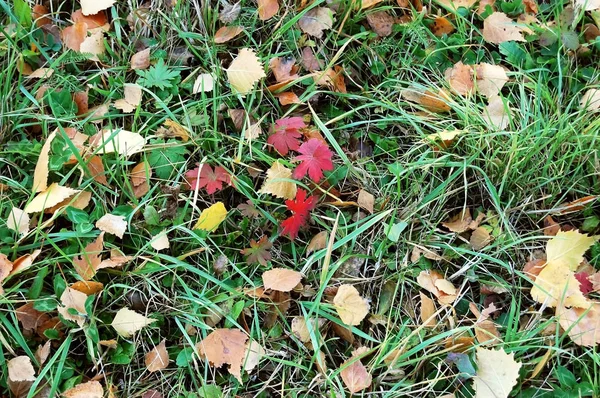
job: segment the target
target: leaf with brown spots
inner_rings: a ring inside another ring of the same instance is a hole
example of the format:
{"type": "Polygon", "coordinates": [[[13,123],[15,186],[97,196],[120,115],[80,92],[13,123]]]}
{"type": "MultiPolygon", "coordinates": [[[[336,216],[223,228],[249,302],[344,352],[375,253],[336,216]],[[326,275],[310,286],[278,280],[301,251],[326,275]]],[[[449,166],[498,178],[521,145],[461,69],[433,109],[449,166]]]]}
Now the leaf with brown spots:
{"type": "Polygon", "coordinates": [[[437,37],[441,37],[445,35],[448,35],[454,31],[455,29],[451,22],[447,18],[443,17],[436,17],[433,24],[430,27],[433,34],[437,37]]]}
{"type": "Polygon", "coordinates": [[[215,367],[220,367],[226,364],[229,365],[228,369],[229,373],[233,375],[241,382],[241,369],[245,358],[247,335],[241,331],[236,329],[216,329],[200,342],[196,345],[199,355],[205,358],[215,367]]]}
{"type": "Polygon", "coordinates": [[[386,37],[392,34],[392,28],[395,21],[391,15],[384,11],[376,11],[378,12],[369,13],[367,16],[367,21],[370,26],[376,34],[380,37],[386,37]]]}

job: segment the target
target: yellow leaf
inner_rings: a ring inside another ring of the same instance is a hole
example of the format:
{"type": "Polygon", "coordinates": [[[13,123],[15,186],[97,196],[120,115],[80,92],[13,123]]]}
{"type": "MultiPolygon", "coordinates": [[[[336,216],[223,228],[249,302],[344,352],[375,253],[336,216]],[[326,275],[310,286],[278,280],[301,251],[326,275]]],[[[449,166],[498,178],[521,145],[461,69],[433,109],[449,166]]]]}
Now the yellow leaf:
{"type": "Polygon", "coordinates": [[[110,7],[114,4],[116,0],[81,0],[82,13],[85,15],[93,15],[98,13],[101,11],[105,10],[110,7]]]}
{"type": "Polygon", "coordinates": [[[47,208],[53,207],[64,200],[81,191],[58,185],[57,183],[53,183],[44,191],[40,193],[25,207],[24,212],[29,213],[40,212],[47,208]]]}
{"type": "Polygon", "coordinates": [[[239,52],[237,57],[233,60],[229,67],[226,71],[230,84],[235,91],[243,96],[251,91],[256,83],[262,78],[266,76],[264,72],[262,64],[252,49],[244,48],[239,52]]]}
{"type": "Polygon", "coordinates": [[[481,347],[477,349],[477,363],[478,369],[473,383],[473,387],[476,392],[475,398],[504,398],[508,397],[512,389],[516,384],[522,364],[514,360],[514,353],[508,354],[501,349],[497,350],[487,349],[481,347]]]}
{"type": "Polygon", "coordinates": [[[338,289],[333,301],[336,310],[342,321],[343,322],[348,325],[359,325],[368,313],[370,307],[368,301],[360,296],[359,291],[351,285],[341,285],[338,289]]]}
{"type": "Polygon", "coordinates": [[[589,309],[577,308],[565,308],[558,305],[556,313],[562,328],[567,331],[573,342],[578,345],[592,347],[600,342],[600,303],[593,303],[589,309]]]}
{"type": "Polygon", "coordinates": [[[571,307],[588,308],[591,304],[583,294],[580,289],[580,283],[575,277],[574,272],[570,270],[567,264],[561,261],[548,263],[535,279],[535,284],[531,290],[531,297],[538,302],[546,304],[551,307],[556,307],[559,302],[564,306],[571,307]]]}
{"type": "Polygon", "coordinates": [[[42,148],[34,171],[33,186],[33,192],[42,192],[48,188],[47,182],[49,173],[49,153],[51,148],[51,144],[56,135],[56,131],[53,131],[48,137],[42,148]]]}
{"type": "Polygon", "coordinates": [[[578,268],[580,263],[584,260],[584,253],[595,243],[595,238],[582,234],[576,230],[571,231],[559,231],[556,236],[548,241],[546,249],[547,259],[547,263],[558,262],[566,264],[570,270],[574,271],[578,268]]]}
{"type": "Polygon", "coordinates": [[[136,332],[156,321],[156,319],[148,318],[134,311],[127,308],[121,308],[117,313],[111,324],[111,325],[121,337],[128,338],[136,332]]]}
{"type": "Polygon", "coordinates": [[[208,231],[210,232],[215,230],[227,216],[227,210],[222,202],[217,202],[206,209],[201,213],[199,218],[193,229],[198,229],[208,231]]]}
{"type": "Polygon", "coordinates": [[[292,178],[292,171],[277,161],[272,164],[271,168],[267,172],[267,177],[259,193],[267,193],[279,198],[288,199],[292,199],[296,197],[297,187],[292,178]]]}
{"type": "Polygon", "coordinates": [[[114,104],[114,107],[126,113],[130,113],[134,111],[140,104],[142,99],[142,89],[139,85],[131,84],[124,84],[124,98],[116,100],[114,104]]]}
{"type": "Polygon", "coordinates": [[[83,42],[81,43],[80,48],[80,53],[87,53],[93,55],[88,59],[96,61],[99,61],[98,55],[102,55],[105,51],[104,40],[104,34],[101,30],[94,33],[90,36],[85,38],[83,42]]]}
{"type": "Polygon", "coordinates": [[[170,243],[165,229],[153,237],[151,243],[150,241],[150,245],[156,250],[159,251],[164,249],[168,249],[170,247],[170,243]]]}
{"type": "Polygon", "coordinates": [[[87,313],[85,307],[85,303],[88,296],[84,293],[71,288],[72,287],[67,287],[62,294],[60,299],[63,306],[57,306],[57,310],[63,318],[75,322],[81,327],[84,325],[87,313]],[[80,315],[74,315],[69,312],[69,309],[75,309],[80,315]]]}
{"type": "Polygon", "coordinates": [[[100,230],[116,236],[122,239],[124,234],[127,229],[128,224],[124,216],[118,216],[111,214],[105,214],[96,222],[95,226],[100,230]]]}
{"type": "Polygon", "coordinates": [[[22,235],[29,233],[29,227],[30,219],[29,215],[19,208],[13,207],[6,221],[6,227],[22,235]]]}
{"type": "Polygon", "coordinates": [[[122,130],[104,130],[93,137],[94,146],[101,147],[100,152],[105,154],[116,152],[125,156],[129,156],[136,153],[140,152],[143,148],[146,142],[145,138],[140,135],[140,134],[120,129],[122,130]]]}

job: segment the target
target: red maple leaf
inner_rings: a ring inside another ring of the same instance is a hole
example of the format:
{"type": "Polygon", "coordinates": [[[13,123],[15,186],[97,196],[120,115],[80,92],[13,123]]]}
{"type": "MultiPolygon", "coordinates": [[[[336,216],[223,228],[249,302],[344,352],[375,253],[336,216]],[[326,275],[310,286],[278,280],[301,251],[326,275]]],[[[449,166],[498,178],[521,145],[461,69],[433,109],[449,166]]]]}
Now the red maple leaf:
{"type": "Polygon", "coordinates": [[[303,161],[300,165],[296,167],[292,174],[295,179],[300,179],[308,173],[309,177],[314,181],[317,182],[321,180],[323,176],[323,171],[329,171],[333,170],[333,164],[331,159],[333,154],[325,143],[318,139],[312,138],[301,145],[298,151],[301,155],[296,157],[295,160],[303,161]]]}
{"type": "Polygon", "coordinates": [[[223,183],[230,184],[231,182],[231,177],[227,171],[221,166],[217,166],[213,169],[209,164],[203,164],[198,167],[189,171],[185,175],[185,181],[189,190],[197,190],[201,188],[205,188],[208,194],[212,194],[222,189],[223,187],[223,183]]]}
{"type": "Polygon", "coordinates": [[[300,143],[301,134],[299,129],[307,127],[301,117],[293,117],[289,118],[280,119],[275,122],[274,133],[269,136],[266,142],[271,145],[283,156],[287,155],[290,150],[298,150],[300,143]]]}
{"type": "Polygon", "coordinates": [[[580,289],[583,294],[586,295],[590,293],[594,290],[592,282],[590,282],[588,278],[589,274],[586,272],[578,272],[580,273],[575,273],[575,278],[579,281],[580,285],[580,289]]]}
{"type": "Polygon", "coordinates": [[[307,192],[302,189],[298,189],[294,200],[286,200],[285,204],[290,212],[291,210],[292,215],[281,223],[282,229],[282,235],[288,234],[292,240],[296,238],[301,227],[303,227],[307,223],[311,210],[315,207],[317,199],[315,196],[311,196],[307,197],[307,192]]]}

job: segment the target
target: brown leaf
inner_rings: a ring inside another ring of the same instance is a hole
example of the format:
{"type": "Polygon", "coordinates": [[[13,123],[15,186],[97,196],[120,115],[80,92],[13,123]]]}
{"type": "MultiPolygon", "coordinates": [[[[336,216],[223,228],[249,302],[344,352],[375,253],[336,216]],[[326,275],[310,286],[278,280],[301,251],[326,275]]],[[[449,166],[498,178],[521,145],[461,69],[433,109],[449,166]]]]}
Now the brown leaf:
{"type": "Polygon", "coordinates": [[[103,242],[104,232],[101,232],[99,236],[92,242],[85,247],[82,255],[76,256],[73,260],[76,272],[82,277],[83,280],[89,280],[94,276],[101,261],[100,255],[103,249],[103,242]]]}
{"type": "Polygon", "coordinates": [[[97,155],[94,155],[87,159],[87,167],[90,173],[92,178],[97,182],[103,185],[108,186],[108,182],[106,178],[104,166],[101,157],[97,155]]]}
{"type": "Polygon", "coordinates": [[[58,130],[54,130],[48,137],[43,145],[35,167],[33,179],[33,192],[41,192],[45,191],[48,187],[49,165],[49,155],[51,148],[52,142],[56,136],[58,130]]]}
{"type": "Polygon", "coordinates": [[[26,254],[20,257],[13,261],[13,267],[10,272],[9,277],[24,270],[32,266],[34,261],[38,257],[42,250],[39,249],[34,251],[34,252],[30,254],[26,254]]]}
{"type": "Polygon", "coordinates": [[[95,14],[89,15],[84,15],[81,9],[78,9],[71,14],[71,20],[75,23],[83,23],[87,24],[87,29],[90,33],[94,33],[98,30],[104,31],[108,31],[110,28],[106,14],[103,10],[95,14]]]}
{"type": "Polygon", "coordinates": [[[437,323],[436,316],[435,317],[436,310],[434,301],[432,300],[426,295],[420,292],[420,297],[421,301],[420,306],[421,313],[420,311],[421,324],[426,327],[436,327],[437,323]]]}
{"type": "Polygon", "coordinates": [[[156,390],[154,390],[152,389],[145,392],[142,396],[142,398],[163,398],[162,394],[156,390]]]}
{"type": "Polygon", "coordinates": [[[324,65],[316,58],[311,48],[309,47],[304,47],[302,51],[302,56],[301,63],[303,67],[307,70],[313,72],[322,69],[324,65]]]}
{"type": "Polygon", "coordinates": [[[214,40],[216,44],[220,44],[225,43],[233,39],[238,36],[242,31],[243,33],[244,28],[240,26],[222,26],[215,34],[214,40]]]}
{"type": "Polygon", "coordinates": [[[133,55],[130,60],[130,65],[132,70],[142,70],[147,69],[150,65],[150,48],[146,49],[138,52],[133,55]]]}
{"type": "Polygon", "coordinates": [[[258,5],[258,9],[259,19],[263,21],[267,20],[271,18],[278,13],[279,7],[278,0],[257,0],[258,5]]]}
{"type": "Polygon", "coordinates": [[[163,339],[160,344],[153,349],[153,350],[146,354],[145,359],[145,365],[149,372],[155,372],[164,369],[168,367],[169,359],[168,353],[166,349],[165,340],[163,339]]]}
{"type": "Polygon", "coordinates": [[[554,220],[551,216],[546,216],[543,221],[544,225],[543,230],[545,236],[556,236],[557,234],[561,229],[561,228],[560,224],[555,221],[554,220]]]}
{"type": "Polygon", "coordinates": [[[361,5],[361,7],[363,10],[371,7],[382,2],[384,0],[362,0],[361,5]]]}
{"type": "Polygon", "coordinates": [[[126,113],[131,113],[136,110],[141,103],[143,94],[141,86],[134,84],[124,84],[124,98],[116,100],[113,105],[116,108],[126,113]]]}
{"type": "Polygon", "coordinates": [[[201,356],[205,358],[214,366],[218,368],[226,364],[230,365],[228,368],[229,373],[235,376],[241,383],[241,369],[245,358],[247,335],[241,331],[236,329],[216,329],[195,346],[201,356]]]}
{"type": "Polygon", "coordinates": [[[538,6],[535,0],[523,0],[522,2],[525,8],[525,12],[530,14],[534,14],[534,15],[538,13],[538,6]]]}
{"type": "Polygon", "coordinates": [[[176,137],[181,138],[183,142],[187,142],[190,137],[190,131],[186,128],[177,122],[167,118],[163,124],[166,129],[162,129],[159,134],[157,131],[157,135],[164,137],[176,137]]]}
{"type": "Polygon", "coordinates": [[[384,11],[378,11],[373,13],[369,13],[367,16],[367,21],[370,26],[376,34],[380,37],[386,37],[392,34],[392,28],[395,21],[393,17],[384,11]]]}
{"type": "Polygon", "coordinates": [[[77,105],[77,109],[78,109],[76,114],[79,116],[86,114],[89,110],[88,103],[88,89],[84,90],[86,91],[79,91],[72,94],[72,98],[76,105],[77,105]]]}
{"type": "Polygon", "coordinates": [[[331,67],[324,72],[314,72],[313,77],[315,84],[322,86],[327,86],[334,89],[334,91],[345,93],[347,92],[344,76],[344,69],[340,66],[336,65],[333,69],[331,67]]]}
{"type": "Polygon", "coordinates": [[[50,320],[50,317],[46,314],[35,309],[32,301],[14,310],[17,318],[21,323],[23,329],[33,331],[37,329],[41,325],[45,323],[50,320]]]}
{"type": "Polygon", "coordinates": [[[48,340],[44,345],[40,345],[36,351],[35,353],[35,357],[41,367],[44,364],[50,354],[52,341],[48,340]]]}
{"type": "Polygon", "coordinates": [[[302,104],[302,102],[299,98],[294,92],[290,91],[286,91],[278,94],[275,94],[275,96],[283,106],[293,104],[302,104]]]}
{"type": "Polygon", "coordinates": [[[300,282],[302,278],[302,274],[293,270],[281,268],[275,268],[263,273],[262,278],[265,289],[269,289],[282,292],[288,292],[294,289],[300,282]]]}
{"type": "Polygon", "coordinates": [[[510,120],[510,110],[507,109],[508,105],[505,104],[501,97],[497,96],[490,99],[488,104],[485,109],[482,115],[483,119],[488,122],[490,126],[498,130],[502,130],[506,128],[509,124],[510,120]]]}
{"type": "Polygon", "coordinates": [[[484,40],[490,43],[499,44],[508,41],[519,41],[524,42],[526,41],[522,34],[523,28],[519,26],[504,13],[500,12],[495,12],[484,20],[484,27],[482,33],[484,40]]]}
{"type": "Polygon", "coordinates": [[[436,296],[441,304],[450,304],[456,300],[457,296],[456,288],[438,272],[434,270],[424,270],[417,276],[417,283],[423,288],[436,296]]]}
{"type": "Polygon", "coordinates": [[[52,24],[52,20],[49,17],[45,16],[49,14],[48,8],[46,6],[39,4],[37,4],[33,6],[32,11],[32,17],[35,21],[37,27],[41,27],[45,25],[52,24]]]}
{"type": "Polygon", "coordinates": [[[489,228],[481,226],[472,232],[470,239],[470,244],[473,249],[478,251],[482,249],[488,245],[492,242],[493,238],[490,233],[489,228]]]}
{"type": "Polygon", "coordinates": [[[372,377],[366,368],[359,359],[352,357],[341,365],[342,371],[341,369],[340,375],[345,385],[351,393],[356,393],[370,387],[372,381],[372,377]]]}
{"type": "Polygon", "coordinates": [[[503,87],[508,80],[505,70],[500,66],[486,63],[482,63],[476,66],[476,75],[477,91],[488,98],[488,99],[496,97],[500,92],[503,87]]]}
{"type": "Polygon", "coordinates": [[[85,294],[88,296],[98,293],[103,290],[104,285],[102,283],[93,281],[77,281],[70,286],[70,288],[76,290],[85,294]]]}
{"type": "Polygon", "coordinates": [[[152,175],[152,170],[147,162],[141,162],[134,167],[131,171],[130,177],[133,186],[136,187],[148,182],[149,179],[152,175]]]}
{"type": "Polygon", "coordinates": [[[87,299],[87,295],[86,294],[71,288],[67,287],[61,296],[60,299],[62,306],[57,307],[57,311],[61,314],[64,319],[75,322],[82,328],[86,319],[87,312],[85,308],[85,303],[87,299]],[[79,314],[75,315],[71,314],[70,309],[75,309],[79,314]]]}
{"type": "Polygon", "coordinates": [[[324,31],[332,28],[333,24],[333,12],[330,8],[322,7],[316,7],[311,9],[302,16],[298,22],[299,27],[304,33],[317,38],[322,38],[324,31]]]}
{"type": "Polygon", "coordinates": [[[297,68],[295,65],[296,60],[292,57],[273,57],[269,63],[269,67],[273,73],[277,82],[288,82],[296,79],[299,77],[297,73],[296,75],[297,68]]]}
{"type": "Polygon", "coordinates": [[[445,71],[445,76],[452,90],[458,94],[466,97],[474,93],[474,71],[472,66],[463,64],[462,62],[458,62],[451,68],[450,68],[445,71]]]}
{"type": "Polygon", "coordinates": [[[241,12],[241,6],[239,1],[233,4],[228,3],[227,1],[222,1],[222,9],[219,15],[219,20],[224,23],[227,24],[232,22],[238,18],[241,12]]]}
{"type": "Polygon", "coordinates": [[[72,25],[67,27],[62,30],[61,34],[61,38],[63,43],[66,48],[79,52],[81,47],[81,45],[87,36],[87,31],[88,27],[85,22],[77,22],[72,25]]]}
{"type": "Polygon", "coordinates": [[[360,295],[358,291],[354,286],[345,284],[340,286],[333,300],[334,306],[341,320],[347,325],[359,325],[369,312],[370,306],[368,301],[362,297],[360,295]]]}
{"type": "Polygon", "coordinates": [[[464,210],[452,217],[447,221],[442,223],[442,225],[451,231],[458,233],[462,233],[470,229],[473,219],[469,208],[464,209],[464,210]]]}
{"type": "Polygon", "coordinates": [[[583,210],[585,209],[587,205],[595,201],[600,196],[586,196],[567,203],[564,203],[558,206],[558,214],[562,215],[583,210]]]}
{"type": "Polygon", "coordinates": [[[332,322],[331,323],[331,327],[334,333],[345,341],[352,345],[354,344],[355,338],[352,332],[351,327],[337,324],[338,323],[332,322]]]}
{"type": "Polygon", "coordinates": [[[35,370],[28,356],[18,356],[13,358],[7,362],[8,374],[6,381],[10,390],[15,397],[26,397],[33,383],[36,379],[35,374],[35,370]]]}
{"type": "Polygon", "coordinates": [[[314,251],[323,249],[326,247],[328,238],[329,235],[327,231],[321,231],[312,238],[307,247],[307,254],[309,254],[314,251]]]}
{"type": "Polygon", "coordinates": [[[418,87],[413,86],[401,91],[402,98],[421,105],[426,109],[432,112],[441,113],[449,111],[451,109],[447,102],[451,99],[445,91],[440,89],[435,91],[422,89],[418,87]]]}
{"type": "Polygon", "coordinates": [[[448,35],[454,31],[455,29],[451,22],[447,18],[443,17],[436,17],[433,24],[429,27],[431,28],[433,34],[437,37],[441,37],[445,35],[448,35]]]}
{"type": "Polygon", "coordinates": [[[128,225],[127,221],[124,216],[118,216],[108,213],[98,219],[95,225],[98,229],[102,231],[116,236],[122,239],[125,232],[126,232],[128,225]]]}
{"type": "Polygon", "coordinates": [[[79,384],[71,388],[63,393],[63,398],[103,398],[104,392],[102,385],[97,381],[93,380],[85,383],[79,384]]]}
{"type": "Polygon", "coordinates": [[[358,196],[357,202],[359,206],[367,211],[371,214],[373,214],[374,210],[374,203],[375,199],[373,195],[365,190],[361,189],[358,196]]]}

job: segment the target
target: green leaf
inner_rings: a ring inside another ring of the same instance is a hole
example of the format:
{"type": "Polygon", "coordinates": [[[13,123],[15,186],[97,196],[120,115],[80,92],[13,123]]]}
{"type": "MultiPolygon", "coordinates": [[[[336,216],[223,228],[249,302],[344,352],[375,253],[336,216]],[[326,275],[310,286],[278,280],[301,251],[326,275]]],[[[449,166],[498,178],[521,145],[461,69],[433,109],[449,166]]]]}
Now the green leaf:
{"type": "Polygon", "coordinates": [[[563,388],[566,387],[570,388],[574,388],[577,384],[577,382],[576,378],[572,372],[565,367],[561,366],[556,367],[556,372],[559,382],[563,388]]]}
{"type": "Polygon", "coordinates": [[[161,90],[173,87],[173,80],[177,79],[181,74],[177,71],[171,70],[164,62],[164,61],[161,57],[158,62],[147,70],[143,71],[137,70],[137,73],[141,76],[137,83],[147,88],[151,88],[155,87],[161,90]]]}
{"type": "Polygon", "coordinates": [[[221,388],[216,385],[212,384],[208,385],[205,385],[201,387],[198,391],[198,396],[202,398],[219,398],[223,397],[223,393],[221,389],[221,388]]]}
{"type": "Polygon", "coordinates": [[[163,140],[152,140],[150,143],[155,147],[148,155],[147,159],[154,172],[158,178],[166,180],[169,179],[173,170],[183,165],[186,161],[186,156],[188,152],[185,147],[178,141],[173,139],[166,142],[163,140]]]}
{"type": "Polygon", "coordinates": [[[35,302],[34,300],[33,308],[41,312],[50,312],[56,310],[57,306],[57,302],[54,300],[36,300],[35,302]]]}
{"type": "Polygon", "coordinates": [[[406,222],[402,221],[391,226],[391,227],[386,224],[386,236],[393,242],[397,243],[399,240],[401,234],[408,225],[406,222]]]}
{"type": "Polygon", "coordinates": [[[28,3],[24,0],[14,0],[14,12],[20,24],[28,29],[32,24],[32,13],[28,3]]]}
{"type": "Polygon", "coordinates": [[[186,367],[192,360],[194,353],[194,348],[192,347],[186,347],[180,351],[176,358],[176,365],[179,367],[186,367]]]}
{"type": "Polygon", "coordinates": [[[48,103],[52,111],[53,116],[57,118],[63,118],[75,116],[78,109],[77,106],[73,100],[70,92],[66,90],[57,91],[59,90],[48,89],[44,95],[44,102],[48,103]]]}
{"type": "Polygon", "coordinates": [[[111,356],[111,362],[115,364],[126,365],[130,363],[135,353],[135,348],[134,344],[126,342],[122,342],[116,349],[111,356]]]}
{"type": "Polygon", "coordinates": [[[66,210],[66,214],[68,219],[74,224],[87,223],[89,223],[89,217],[87,213],[82,210],[69,206],[66,210]]]}
{"type": "Polygon", "coordinates": [[[160,225],[160,218],[159,214],[156,209],[152,206],[147,206],[144,210],[143,214],[145,220],[148,225],[156,226],[160,225]]]}

